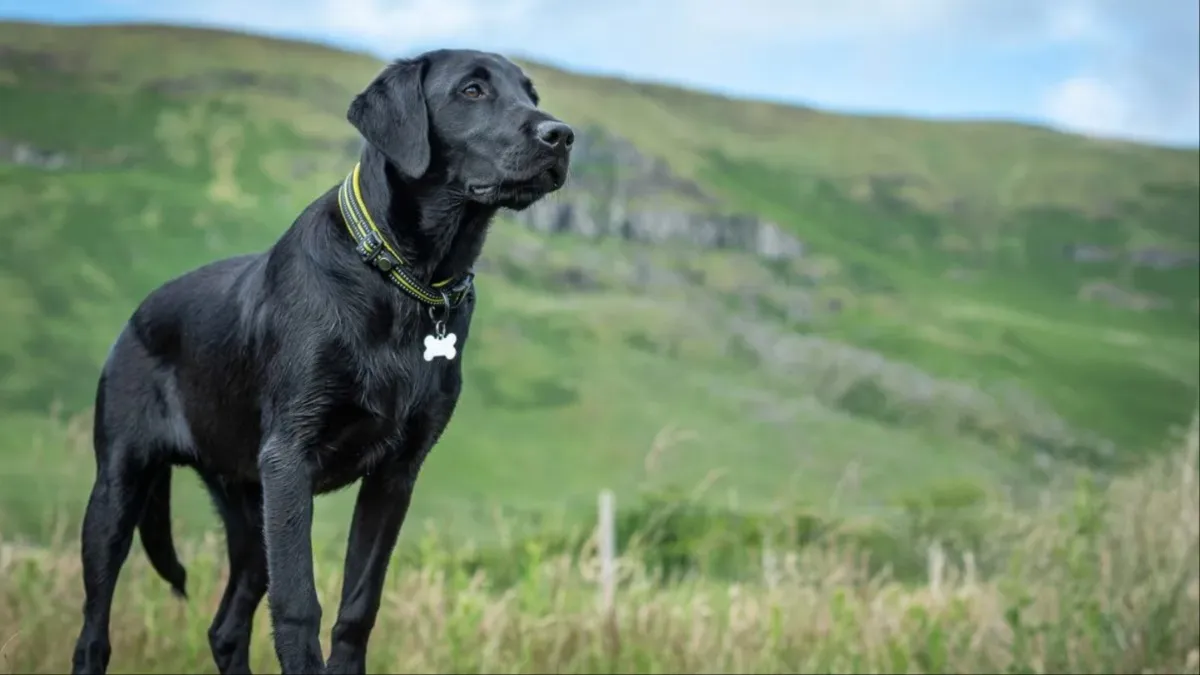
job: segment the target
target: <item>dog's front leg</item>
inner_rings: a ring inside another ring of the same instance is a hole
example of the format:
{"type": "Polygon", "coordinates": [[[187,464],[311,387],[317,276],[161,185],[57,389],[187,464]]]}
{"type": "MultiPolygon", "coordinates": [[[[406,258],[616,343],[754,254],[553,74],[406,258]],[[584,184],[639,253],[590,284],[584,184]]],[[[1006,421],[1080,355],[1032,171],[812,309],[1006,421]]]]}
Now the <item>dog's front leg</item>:
{"type": "Polygon", "coordinates": [[[356,502],[346,556],[341,600],[337,619],[332,632],[332,647],[326,673],[365,673],[367,643],[375,622],[390,558],[410,504],[415,476],[402,461],[394,461],[395,466],[376,469],[362,479],[356,502]]]}
{"type": "Polygon", "coordinates": [[[263,524],[268,566],[268,603],[273,626],[275,650],[283,673],[320,673],[324,667],[319,637],[321,610],[315,587],[311,541],[313,509],[313,485],[304,444],[274,434],[264,445],[259,458],[260,477],[263,489],[263,524]]]}

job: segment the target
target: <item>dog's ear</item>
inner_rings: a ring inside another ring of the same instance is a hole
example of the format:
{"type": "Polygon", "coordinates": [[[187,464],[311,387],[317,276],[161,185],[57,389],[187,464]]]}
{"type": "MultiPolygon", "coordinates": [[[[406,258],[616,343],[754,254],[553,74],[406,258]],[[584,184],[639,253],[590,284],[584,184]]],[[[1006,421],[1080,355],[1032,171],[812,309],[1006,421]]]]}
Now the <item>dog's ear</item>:
{"type": "Polygon", "coordinates": [[[347,119],[367,141],[386,156],[405,175],[412,179],[420,178],[427,171],[431,157],[428,115],[422,82],[425,68],[422,60],[401,60],[390,65],[353,99],[347,113],[347,119]]]}

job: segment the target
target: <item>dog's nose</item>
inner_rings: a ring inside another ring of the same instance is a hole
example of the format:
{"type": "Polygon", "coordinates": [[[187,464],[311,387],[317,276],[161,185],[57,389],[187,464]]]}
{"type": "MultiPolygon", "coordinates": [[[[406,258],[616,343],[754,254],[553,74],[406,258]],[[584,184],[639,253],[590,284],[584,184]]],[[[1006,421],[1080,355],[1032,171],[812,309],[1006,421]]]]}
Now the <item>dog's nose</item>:
{"type": "Polygon", "coordinates": [[[543,121],[536,126],[536,137],[543,143],[556,150],[569,150],[574,142],[574,133],[569,125],[557,121],[543,121]]]}

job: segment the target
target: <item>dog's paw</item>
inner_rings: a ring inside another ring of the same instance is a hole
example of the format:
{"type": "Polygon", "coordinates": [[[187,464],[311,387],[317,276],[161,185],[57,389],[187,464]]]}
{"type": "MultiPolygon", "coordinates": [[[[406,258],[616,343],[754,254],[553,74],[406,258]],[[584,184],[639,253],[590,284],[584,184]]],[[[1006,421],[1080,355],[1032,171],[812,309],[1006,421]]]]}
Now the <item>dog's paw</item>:
{"type": "Polygon", "coordinates": [[[327,675],[365,675],[366,669],[365,658],[352,658],[352,657],[340,658],[334,657],[326,664],[323,672],[327,675]]]}

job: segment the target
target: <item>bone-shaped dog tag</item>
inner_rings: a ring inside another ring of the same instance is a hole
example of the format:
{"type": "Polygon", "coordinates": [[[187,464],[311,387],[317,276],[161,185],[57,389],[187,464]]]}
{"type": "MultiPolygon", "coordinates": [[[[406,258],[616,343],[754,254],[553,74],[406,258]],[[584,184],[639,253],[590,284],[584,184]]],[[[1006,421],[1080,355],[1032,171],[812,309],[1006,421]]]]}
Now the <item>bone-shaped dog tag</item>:
{"type": "Polygon", "coordinates": [[[424,345],[425,349],[423,357],[426,362],[430,361],[437,357],[443,357],[449,360],[453,360],[456,355],[456,349],[455,345],[457,339],[455,333],[449,333],[439,338],[432,335],[427,335],[424,339],[424,345]]]}

